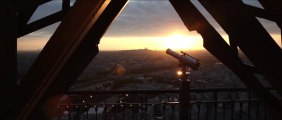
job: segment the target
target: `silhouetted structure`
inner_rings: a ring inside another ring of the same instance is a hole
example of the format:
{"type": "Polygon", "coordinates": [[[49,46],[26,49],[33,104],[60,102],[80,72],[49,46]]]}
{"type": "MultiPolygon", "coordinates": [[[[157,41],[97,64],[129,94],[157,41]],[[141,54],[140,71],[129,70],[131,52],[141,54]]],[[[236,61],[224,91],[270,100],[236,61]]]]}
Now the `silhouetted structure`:
{"type": "MultiPolygon", "coordinates": [[[[16,119],[20,120],[31,119],[42,119],[42,115],[40,111],[44,104],[50,97],[64,94],[84,69],[99,51],[97,46],[101,38],[110,24],[125,5],[128,0],[78,0],[71,9],[70,6],[70,0],[63,0],[62,10],[31,23],[27,23],[38,6],[52,0],[2,0],[0,6],[0,13],[1,17],[0,22],[1,35],[0,48],[0,74],[1,109],[2,113],[1,119],[16,119]],[[17,38],[52,24],[61,20],[61,23],[32,66],[24,79],[18,85],[16,79],[16,66],[17,54],[16,50],[17,38]]],[[[204,47],[217,58],[239,76],[245,84],[272,112],[274,116],[273,119],[281,119],[279,115],[282,113],[282,108],[280,100],[265,88],[256,77],[257,72],[265,77],[265,78],[280,95],[282,94],[282,78],[281,74],[282,62],[282,54],[281,49],[257,20],[255,16],[275,21],[281,29],[281,17],[282,11],[280,0],[258,0],[265,9],[261,9],[246,5],[240,0],[199,0],[202,5],[206,8],[221,26],[226,31],[230,38],[230,45],[228,45],[189,0],[169,0],[181,18],[187,28],[191,31],[196,30],[204,38],[204,47]],[[237,50],[238,46],[254,65],[245,65],[238,56],[237,50]]]]}

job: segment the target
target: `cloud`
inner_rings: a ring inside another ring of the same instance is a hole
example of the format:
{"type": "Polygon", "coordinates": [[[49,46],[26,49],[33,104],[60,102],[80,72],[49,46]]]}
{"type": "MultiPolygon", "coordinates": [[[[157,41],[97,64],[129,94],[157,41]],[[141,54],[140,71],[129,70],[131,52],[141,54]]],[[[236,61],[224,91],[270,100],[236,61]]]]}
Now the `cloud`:
{"type": "Polygon", "coordinates": [[[272,34],[280,34],[281,32],[281,30],[275,22],[271,21],[266,19],[260,18],[257,17],[258,20],[267,31],[272,34]]]}
{"type": "Polygon", "coordinates": [[[129,2],[122,12],[120,14],[114,21],[107,32],[106,36],[158,36],[170,33],[172,29],[173,30],[185,31],[186,29],[184,25],[172,6],[169,2],[169,1],[132,1],[134,2],[129,2]]]}
{"type": "MultiPolygon", "coordinates": [[[[113,22],[104,36],[117,37],[122,37],[126,36],[137,37],[149,36],[154,37],[168,35],[176,31],[180,31],[185,33],[190,34],[186,28],[176,12],[168,0],[153,0],[155,1],[147,0],[131,0],[124,9],[119,15],[113,22]]],[[[32,21],[56,12],[61,10],[61,0],[56,0],[45,4],[39,7],[30,20],[32,21]]],[[[265,26],[267,26],[271,33],[279,33],[279,30],[275,29],[272,30],[273,27],[275,27],[275,23],[267,21],[264,21],[265,26]]],[[[39,31],[42,31],[47,34],[52,34],[56,28],[59,23],[45,28],[39,31]]],[[[257,2],[252,2],[245,0],[245,3],[250,4],[254,6],[259,6],[257,2]]],[[[72,0],[72,4],[73,2],[75,0],[72,0]]],[[[209,17],[206,19],[210,19],[209,17]]]]}
{"type": "Polygon", "coordinates": [[[39,6],[36,10],[35,13],[34,13],[29,21],[29,23],[44,17],[52,14],[61,10],[61,5],[62,7],[61,3],[63,2],[56,0],[55,1],[51,1],[39,6]]]}

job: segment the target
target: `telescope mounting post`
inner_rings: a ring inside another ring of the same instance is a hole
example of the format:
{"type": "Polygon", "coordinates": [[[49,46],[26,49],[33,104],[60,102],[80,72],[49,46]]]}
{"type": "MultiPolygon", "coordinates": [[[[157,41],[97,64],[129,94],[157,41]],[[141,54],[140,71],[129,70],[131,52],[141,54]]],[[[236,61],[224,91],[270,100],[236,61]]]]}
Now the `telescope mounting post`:
{"type": "Polygon", "coordinates": [[[200,65],[200,64],[199,60],[182,51],[181,50],[182,55],[181,55],[174,51],[170,49],[168,49],[167,48],[166,53],[175,58],[179,60],[182,74],[177,74],[180,75],[180,81],[181,83],[179,89],[179,110],[180,108],[179,116],[180,120],[190,120],[190,85],[190,81],[188,78],[189,73],[190,75],[190,71],[191,69],[196,70],[198,70],[200,65]]]}
{"type": "Polygon", "coordinates": [[[189,112],[190,104],[190,79],[189,81],[188,76],[190,73],[191,68],[188,66],[184,64],[183,65],[180,61],[181,72],[182,70],[182,75],[180,77],[180,81],[181,83],[179,89],[179,106],[180,110],[179,114],[180,120],[190,120],[190,113],[189,115],[190,111],[189,112]]]}

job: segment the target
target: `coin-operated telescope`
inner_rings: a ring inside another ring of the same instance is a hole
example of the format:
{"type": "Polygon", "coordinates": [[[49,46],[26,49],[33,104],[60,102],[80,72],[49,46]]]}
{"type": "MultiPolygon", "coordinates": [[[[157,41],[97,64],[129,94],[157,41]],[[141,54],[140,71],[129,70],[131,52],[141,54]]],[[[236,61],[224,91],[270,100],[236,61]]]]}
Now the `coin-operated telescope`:
{"type": "Polygon", "coordinates": [[[199,60],[193,57],[182,51],[180,52],[184,55],[181,55],[170,49],[167,49],[166,53],[177,59],[178,59],[181,64],[181,65],[192,68],[194,70],[198,70],[200,65],[199,60]]]}
{"type": "Polygon", "coordinates": [[[191,113],[189,112],[190,100],[190,79],[189,81],[188,76],[190,73],[190,68],[192,68],[194,70],[198,70],[200,65],[199,60],[191,56],[184,52],[180,52],[183,54],[181,55],[179,54],[170,49],[167,49],[166,53],[179,60],[181,69],[180,73],[176,73],[180,76],[181,85],[180,83],[179,92],[179,102],[180,110],[179,114],[180,120],[188,120],[186,119],[190,118],[188,113],[191,113]]]}

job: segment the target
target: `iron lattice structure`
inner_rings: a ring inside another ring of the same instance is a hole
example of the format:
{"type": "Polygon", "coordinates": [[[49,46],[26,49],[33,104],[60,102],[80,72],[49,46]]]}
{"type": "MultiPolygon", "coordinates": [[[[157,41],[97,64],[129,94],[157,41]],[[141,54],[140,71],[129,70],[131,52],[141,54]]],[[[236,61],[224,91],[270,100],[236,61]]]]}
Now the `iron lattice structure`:
{"type": "MultiPolygon", "coordinates": [[[[98,47],[99,41],[111,23],[128,1],[126,0],[77,0],[74,5],[70,8],[70,0],[62,0],[62,10],[31,23],[28,22],[37,7],[52,0],[2,0],[1,3],[0,13],[1,17],[0,22],[1,29],[0,54],[1,58],[0,60],[1,102],[4,112],[8,110],[10,115],[4,116],[3,119],[16,119],[20,120],[40,118],[40,110],[46,100],[51,96],[64,94],[84,69],[97,54],[99,51],[98,47]],[[23,80],[18,85],[16,80],[17,62],[17,38],[50,25],[61,20],[61,23],[44,48],[36,60],[23,80]]],[[[169,0],[179,15],[188,30],[192,31],[196,31],[203,37],[204,43],[204,47],[218,59],[233,71],[242,81],[267,107],[271,108],[273,115],[279,119],[279,114],[282,113],[282,107],[279,99],[268,91],[254,74],[262,74],[265,78],[280,95],[282,94],[282,78],[281,74],[282,62],[282,54],[281,49],[274,41],[269,34],[258,21],[256,17],[264,18],[276,22],[281,29],[281,18],[282,14],[281,1],[277,0],[258,0],[265,9],[262,9],[246,5],[240,0],[228,0],[224,1],[218,0],[199,0],[199,1],[227,33],[230,41],[230,45],[228,45],[216,30],[211,25],[189,0],[169,0]],[[242,62],[238,55],[238,46],[254,65],[247,65],[242,62]]]]}

